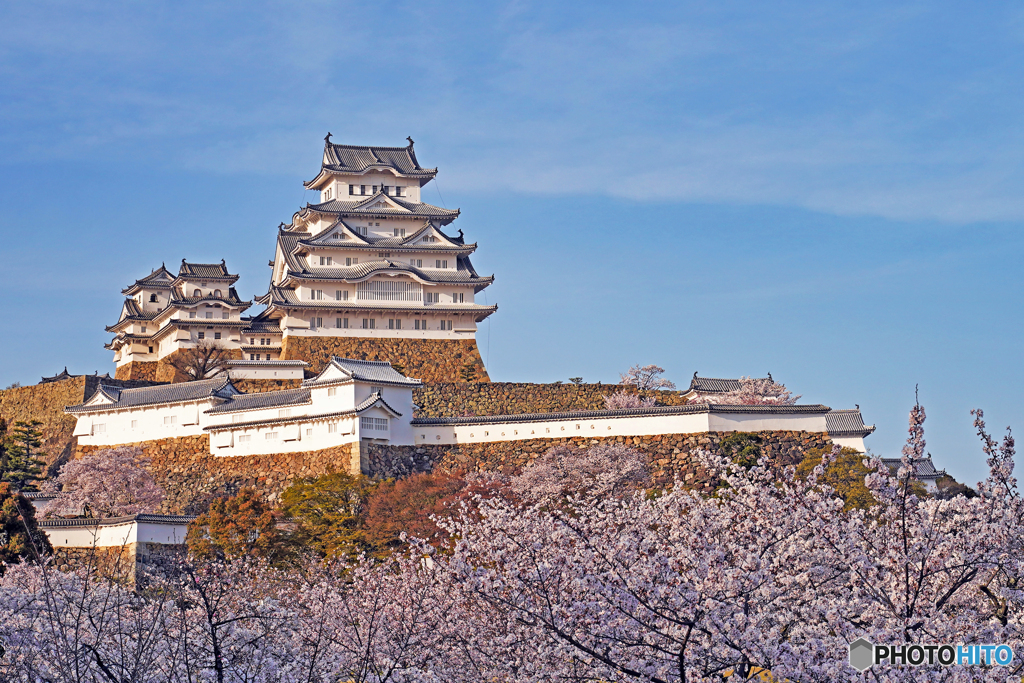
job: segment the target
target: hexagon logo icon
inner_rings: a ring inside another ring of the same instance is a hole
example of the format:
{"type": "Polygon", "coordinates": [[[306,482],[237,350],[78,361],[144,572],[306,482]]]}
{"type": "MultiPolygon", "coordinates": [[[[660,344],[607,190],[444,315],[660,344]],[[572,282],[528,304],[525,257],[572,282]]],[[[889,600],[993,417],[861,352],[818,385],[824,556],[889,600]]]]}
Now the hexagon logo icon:
{"type": "Polygon", "coordinates": [[[873,644],[864,638],[860,638],[849,644],[849,662],[852,667],[859,671],[863,671],[873,665],[873,644]]]}

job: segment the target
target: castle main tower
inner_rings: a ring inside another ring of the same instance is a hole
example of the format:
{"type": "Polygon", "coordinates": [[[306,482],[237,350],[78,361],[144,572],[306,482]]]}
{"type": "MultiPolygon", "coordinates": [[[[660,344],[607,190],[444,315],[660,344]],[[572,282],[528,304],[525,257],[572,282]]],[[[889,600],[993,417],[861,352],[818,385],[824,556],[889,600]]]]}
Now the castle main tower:
{"type": "Polygon", "coordinates": [[[422,202],[421,189],[437,175],[437,169],[420,167],[411,137],[406,147],[377,147],[334,144],[327,134],[320,172],[304,186],[320,193],[320,202],[303,206],[288,225],[279,226],[269,291],[255,301],[268,307],[252,321],[280,331],[281,359],[302,359],[318,371],[333,356],[387,361],[402,367],[404,374],[429,381],[487,380],[476,344],[476,326],[498,308],[476,302],[476,295],[493,282],[493,276],[479,276],[469,259],[478,245],[464,241],[462,229],[454,236],[450,227],[461,213],[422,202]]]}

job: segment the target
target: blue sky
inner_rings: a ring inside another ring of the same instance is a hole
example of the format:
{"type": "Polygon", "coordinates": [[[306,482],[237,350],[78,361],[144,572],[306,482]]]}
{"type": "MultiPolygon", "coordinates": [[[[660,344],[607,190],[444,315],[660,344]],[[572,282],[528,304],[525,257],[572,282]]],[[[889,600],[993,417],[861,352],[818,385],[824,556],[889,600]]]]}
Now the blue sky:
{"type": "Polygon", "coordinates": [[[117,320],[121,288],[165,261],[227,259],[245,298],[265,291],[276,225],[313,197],[300,184],[315,175],[326,131],[341,143],[400,145],[411,134],[421,162],[442,170],[426,201],[464,210],[457,224],[479,245],[475,266],[498,279],[485,295],[501,307],[478,337],[494,380],[549,382],[575,376],[612,383],[632,363],[659,363],[680,386],[696,371],[708,376],[773,375],[809,401],[862,409],[879,430],[867,441],[876,453],[895,455],[903,442],[916,383],[927,411],[926,435],[937,464],[972,484],[984,475],[984,460],[971,429],[970,407],[986,408],[992,430],[1024,425],[1020,396],[1024,117],[1024,10],[1012,3],[876,2],[563,3],[351,2],[34,2],[0,4],[0,283],[2,287],[0,386],[69,368],[72,372],[112,371],[104,326],[117,320]]]}

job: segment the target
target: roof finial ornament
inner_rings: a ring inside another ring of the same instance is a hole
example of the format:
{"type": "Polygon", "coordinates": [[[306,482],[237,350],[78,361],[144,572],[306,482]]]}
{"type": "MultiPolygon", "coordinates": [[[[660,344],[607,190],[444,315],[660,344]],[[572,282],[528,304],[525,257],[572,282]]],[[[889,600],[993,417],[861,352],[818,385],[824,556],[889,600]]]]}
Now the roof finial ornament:
{"type": "Polygon", "coordinates": [[[183,266],[186,262],[186,260],[184,257],[182,260],[182,264],[183,266]]]}
{"type": "Polygon", "coordinates": [[[407,136],[407,140],[409,141],[409,145],[407,145],[411,148],[414,144],[414,140],[410,137],[412,136],[407,136]]]}
{"type": "Polygon", "coordinates": [[[769,380],[770,381],[774,382],[774,381],[770,372],[769,373],[768,371],[767,376],[769,380]]]}
{"type": "Polygon", "coordinates": [[[332,135],[329,131],[325,136],[324,141],[325,139],[325,144],[331,144],[331,139],[332,135]]]}
{"type": "Polygon", "coordinates": [[[697,379],[698,373],[698,371],[694,371],[693,378],[694,380],[697,379]]]}
{"type": "Polygon", "coordinates": [[[225,260],[226,259],[222,258],[221,262],[220,262],[222,266],[226,266],[225,260]]]}
{"type": "Polygon", "coordinates": [[[856,409],[859,410],[860,410],[860,408],[859,404],[855,404],[856,409]]]}
{"type": "Polygon", "coordinates": [[[464,235],[464,233],[462,229],[459,229],[459,238],[462,239],[463,239],[464,235]]]}

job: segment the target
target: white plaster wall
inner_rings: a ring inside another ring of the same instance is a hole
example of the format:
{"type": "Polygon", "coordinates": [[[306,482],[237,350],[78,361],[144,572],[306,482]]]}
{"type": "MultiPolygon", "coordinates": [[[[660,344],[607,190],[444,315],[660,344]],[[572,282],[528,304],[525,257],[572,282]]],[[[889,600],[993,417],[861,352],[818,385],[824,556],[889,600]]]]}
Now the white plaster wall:
{"type": "Polygon", "coordinates": [[[63,527],[41,527],[54,547],[74,547],[78,548],[99,547],[118,547],[138,542],[172,545],[183,543],[187,532],[187,524],[168,524],[134,521],[121,524],[110,525],[63,527]]]}
{"type": "Polygon", "coordinates": [[[834,444],[841,445],[839,446],[853,449],[862,453],[866,452],[863,437],[831,437],[834,444]]]}
{"type": "Polygon", "coordinates": [[[357,428],[357,418],[347,417],[330,420],[303,421],[301,417],[291,422],[257,427],[242,427],[211,432],[210,451],[214,456],[234,456],[302,452],[324,449],[358,441],[357,428]],[[337,424],[337,432],[331,433],[329,429],[329,424],[337,424]],[[240,440],[239,436],[250,436],[249,442],[240,440]],[[276,438],[268,439],[267,434],[277,434],[276,438]]]}
{"type": "Polygon", "coordinates": [[[645,436],[666,434],[741,431],[793,431],[824,432],[824,415],[765,415],[706,413],[665,415],[619,418],[602,418],[468,425],[423,426],[411,425],[415,444],[438,444],[442,445],[582,436],[601,438],[621,436],[645,436]]]}
{"type": "MultiPolygon", "coordinates": [[[[229,368],[228,374],[231,379],[303,379],[304,375],[302,367],[247,366],[234,366],[229,368]]],[[[276,354],[280,352],[279,348],[268,347],[259,353],[265,354],[269,353],[276,354]]],[[[247,357],[250,352],[245,352],[247,357]]]]}
{"type": "Polygon", "coordinates": [[[215,405],[214,401],[207,399],[202,401],[162,405],[142,408],[105,411],[101,410],[79,415],[75,431],[81,445],[112,445],[203,434],[203,429],[210,421],[204,412],[215,405]],[[164,425],[164,418],[168,416],[176,416],[176,424],[164,425]],[[96,428],[98,424],[105,425],[105,431],[99,432],[96,428]],[[132,426],[133,421],[137,422],[136,426],[132,426]]]}

